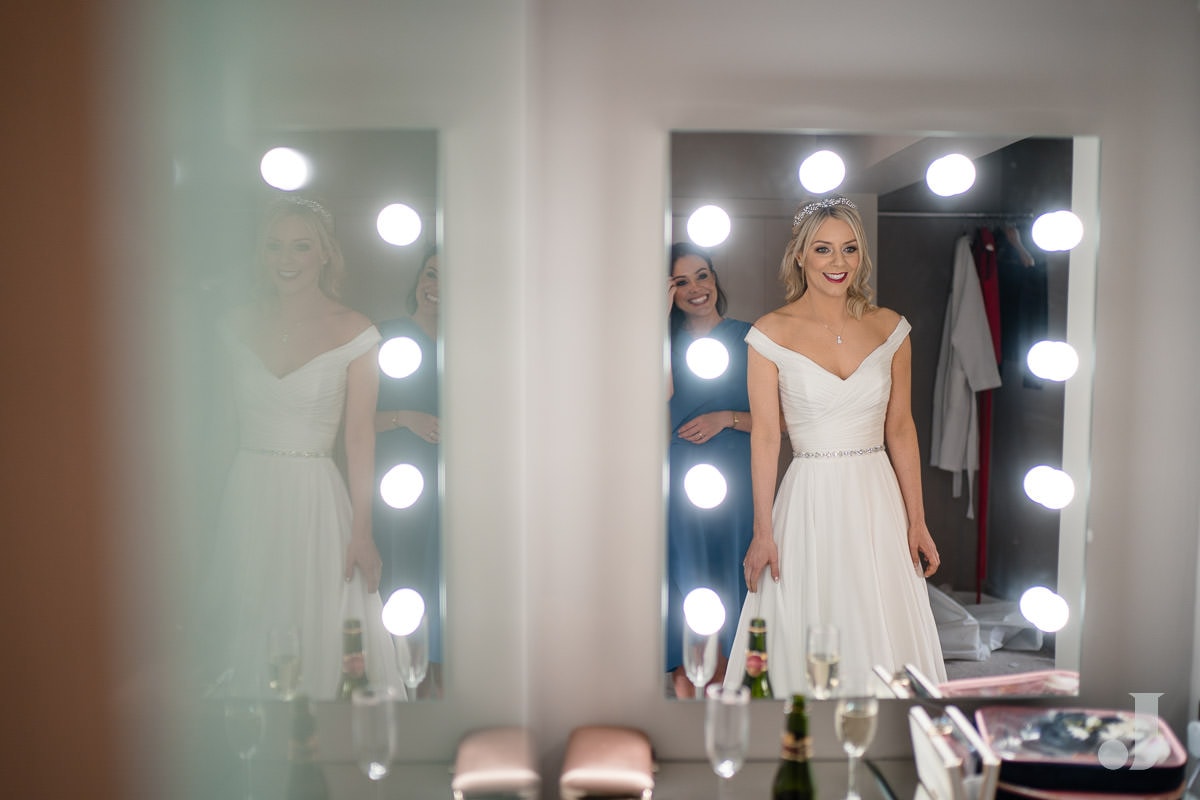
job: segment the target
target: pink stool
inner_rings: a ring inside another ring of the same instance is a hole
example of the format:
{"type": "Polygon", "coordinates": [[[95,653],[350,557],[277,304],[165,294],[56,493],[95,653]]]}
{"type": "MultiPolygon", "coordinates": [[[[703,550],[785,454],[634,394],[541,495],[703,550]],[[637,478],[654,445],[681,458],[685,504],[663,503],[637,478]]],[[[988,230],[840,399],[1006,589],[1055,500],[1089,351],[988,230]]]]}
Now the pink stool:
{"type": "Polygon", "coordinates": [[[526,728],[518,726],[506,726],[475,731],[464,737],[458,747],[451,786],[454,799],[461,800],[474,796],[512,795],[527,800],[534,800],[538,797],[541,780],[535,765],[532,737],[526,728]]]}
{"type": "Polygon", "coordinates": [[[643,732],[632,728],[605,726],[585,726],[574,729],[568,741],[560,782],[561,800],[579,800],[585,797],[634,798],[651,799],[654,785],[654,760],[650,741],[643,732]]]}

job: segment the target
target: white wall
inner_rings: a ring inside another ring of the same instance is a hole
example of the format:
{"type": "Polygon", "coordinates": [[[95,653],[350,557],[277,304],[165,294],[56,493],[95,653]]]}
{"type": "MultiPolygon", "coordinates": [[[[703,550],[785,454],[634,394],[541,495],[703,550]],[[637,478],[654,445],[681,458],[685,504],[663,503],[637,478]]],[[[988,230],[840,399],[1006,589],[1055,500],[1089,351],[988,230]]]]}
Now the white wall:
{"type": "MultiPolygon", "coordinates": [[[[1163,691],[1162,710],[1177,727],[1187,716],[1196,584],[1200,425],[1194,344],[1200,340],[1200,280],[1192,238],[1200,211],[1200,37],[1194,0],[1009,0],[917,0],[905,3],[792,0],[517,0],[463,3],[422,0],[397,6],[364,2],[300,2],[237,44],[252,82],[237,82],[231,121],[245,115],[265,125],[438,127],[443,130],[445,225],[448,648],[450,701],[419,709],[409,743],[417,757],[448,758],[458,734],[485,723],[526,720],[534,726],[546,768],[556,770],[566,734],[576,725],[601,721],[636,725],[651,733],[662,757],[702,757],[699,707],[661,699],[659,615],[663,551],[663,273],[668,130],[677,128],[897,130],[1100,136],[1101,198],[1092,484],[1083,653],[1083,703],[1129,707],[1131,691],[1163,691]]],[[[778,707],[755,713],[755,755],[773,757],[780,723],[778,707]]],[[[890,710],[875,753],[905,749],[900,710],[890,710]]],[[[830,730],[828,708],[815,711],[817,729],[830,730]]],[[[241,64],[214,46],[213,62],[241,64]]],[[[823,738],[817,753],[833,754],[832,737],[823,738]]]]}
{"type": "MultiPolygon", "coordinates": [[[[933,130],[1099,135],[1102,159],[1093,467],[1081,702],[1131,708],[1130,691],[1163,692],[1161,711],[1177,726],[1186,718],[1191,658],[1200,428],[1194,353],[1200,322],[1192,310],[1200,290],[1190,234],[1200,208],[1200,118],[1198,13],[1193,2],[950,2],[610,2],[544,2],[539,7],[534,85],[537,182],[527,224],[533,257],[528,267],[530,434],[530,640],[533,718],[552,764],[563,736],[576,724],[603,719],[638,725],[650,731],[663,756],[701,756],[699,710],[656,699],[660,623],[653,613],[662,566],[659,462],[644,455],[662,441],[661,392],[648,389],[661,369],[660,332],[667,130],[671,128],[933,130]],[[562,451],[579,454],[569,470],[558,462],[562,451]]],[[[755,720],[756,747],[763,756],[775,752],[778,710],[755,720]]]]}

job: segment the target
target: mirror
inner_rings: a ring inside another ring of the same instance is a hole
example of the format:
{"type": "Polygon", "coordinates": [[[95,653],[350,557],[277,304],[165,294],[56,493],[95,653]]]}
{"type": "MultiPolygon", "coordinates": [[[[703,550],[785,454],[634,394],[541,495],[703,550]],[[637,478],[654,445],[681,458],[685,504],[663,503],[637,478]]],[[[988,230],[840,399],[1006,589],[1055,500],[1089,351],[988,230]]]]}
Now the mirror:
{"type": "MultiPolygon", "coordinates": [[[[677,131],[670,138],[670,242],[689,242],[689,219],[698,208],[719,205],[731,218],[728,238],[708,249],[728,302],[724,317],[751,323],[784,303],[779,267],[799,204],[819,197],[801,187],[798,172],[807,156],[824,149],[839,154],[845,165],[845,180],[833,193],[846,195],[858,204],[875,267],[873,278],[877,304],[899,311],[912,325],[912,408],[920,445],[925,513],[943,562],[928,584],[949,678],[944,693],[957,695],[1077,693],[1090,408],[1095,219],[1097,204],[1098,141],[1092,137],[1058,138],[980,135],[701,132],[677,131]],[[930,465],[935,383],[957,239],[991,241],[998,264],[999,324],[994,333],[1000,387],[990,392],[980,415],[980,469],[960,492],[953,473],[930,465]],[[1085,224],[1084,242],[1070,252],[1047,252],[1034,245],[1030,229],[1038,214],[1059,209],[1071,209],[1085,224]],[[1069,342],[1078,353],[1082,369],[1065,383],[1036,378],[1024,363],[1029,346],[1042,338],[1069,342]],[[1026,473],[1038,464],[1060,468],[1075,481],[1074,502],[1060,511],[1031,502],[1022,485],[1026,473]],[[966,193],[938,197],[926,186],[926,169],[934,159],[957,152],[973,160],[977,180],[966,193]],[[1025,589],[1046,586],[1065,599],[1070,619],[1057,633],[1044,633],[1026,620],[1017,607],[1025,589]]],[[[780,474],[792,457],[785,439],[780,474]]],[[[665,618],[679,599],[671,589],[665,618]]],[[[668,654],[678,628],[666,632],[668,654]]],[[[735,625],[741,606],[727,610],[735,625]]]]}
{"type": "MultiPolygon", "coordinates": [[[[228,349],[215,334],[238,308],[282,309],[290,286],[262,283],[259,237],[263,207],[286,192],[318,203],[332,218],[332,230],[346,266],[337,300],[378,328],[377,399],[371,401],[374,452],[369,479],[373,538],[382,561],[379,595],[383,604],[402,588],[416,591],[424,603],[424,618],[416,628],[422,636],[424,677],[396,675],[409,684],[410,699],[436,698],[442,695],[444,590],[441,549],[441,460],[439,442],[441,356],[438,242],[440,233],[439,140],[435,130],[274,130],[256,136],[216,162],[180,166],[177,192],[183,220],[197,204],[206,210],[190,219],[210,219],[235,235],[216,248],[190,248],[204,260],[189,259],[182,306],[196,310],[194,340],[206,351],[192,362],[205,365],[190,378],[199,396],[210,397],[227,382],[221,368],[228,349]],[[294,172],[275,173],[263,155],[284,147],[308,179],[296,188],[294,172]],[[408,229],[387,228],[388,215],[399,213],[408,229]]],[[[229,499],[235,479],[225,485],[231,459],[226,452],[213,452],[211,497],[200,508],[223,509],[222,520],[240,519],[229,499]]],[[[301,689],[314,699],[326,699],[338,687],[326,677],[309,685],[310,658],[328,659],[329,642],[340,648],[340,633],[313,654],[301,634],[301,689]]],[[[220,542],[202,546],[201,584],[210,595],[229,590],[220,575],[230,562],[220,542]]],[[[269,613],[272,581],[286,581],[290,553],[274,553],[260,570],[262,598],[248,613],[269,613]]],[[[335,410],[336,438],[326,457],[331,457],[343,486],[354,486],[347,457],[346,414],[335,410]]],[[[215,406],[203,412],[211,441],[229,441],[245,453],[245,438],[262,434],[242,419],[242,441],[234,443],[223,431],[224,422],[215,406]]],[[[283,487],[284,504],[312,502],[322,487],[303,483],[283,487]]],[[[258,524],[246,531],[269,528],[272,516],[266,476],[260,474],[258,524]]],[[[370,603],[363,608],[349,605],[314,614],[324,620],[373,614],[370,603]]],[[[276,376],[279,386],[296,397],[285,381],[333,351],[314,349],[320,355],[299,359],[296,369],[276,376]]],[[[401,655],[416,647],[395,629],[375,639],[377,649],[393,642],[401,655]]],[[[306,320],[302,318],[281,336],[300,338],[306,320]]],[[[312,580],[292,605],[313,602],[312,580]]],[[[295,542],[301,542],[305,519],[297,516],[295,542]]],[[[323,522],[316,537],[338,534],[323,522]]],[[[281,393],[276,408],[288,410],[287,393],[281,393]]],[[[327,598],[337,603],[339,576],[327,598]]],[[[341,556],[344,545],[319,552],[341,556]]],[[[202,609],[219,599],[211,596],[200,600],[202,609]]],[[[235,413],[241,410],[245,392],[240,390],[235,413]]],[[[188,234],[203,239],[203,229],[188,234]]],[[[260,341],[247,335],[238,342],[260,341]]]]}

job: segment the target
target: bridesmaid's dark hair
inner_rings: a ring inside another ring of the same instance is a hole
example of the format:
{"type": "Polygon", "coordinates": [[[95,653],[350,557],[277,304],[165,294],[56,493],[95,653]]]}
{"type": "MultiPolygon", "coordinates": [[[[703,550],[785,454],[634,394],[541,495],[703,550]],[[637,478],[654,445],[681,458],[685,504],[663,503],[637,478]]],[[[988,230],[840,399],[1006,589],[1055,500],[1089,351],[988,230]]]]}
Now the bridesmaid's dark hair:
{"type": "MultiPolygon", "coordinates": [[[[721,286],[718,274],[713,265],[711,254],[707,249],[686,241],[675,242],[671,247],[668,265],[668,276],[673,275],[674,265],[679,259],[688,256],[696,256],[705,261],[712,275],[717,291],[716,311],[720,316],[724,317],[728,303],[726,294],[721,286]]],[[[686,314],[676,305],[672,305],[669,317],[669,334],[672,339],[682,325],[686,314]]]]}

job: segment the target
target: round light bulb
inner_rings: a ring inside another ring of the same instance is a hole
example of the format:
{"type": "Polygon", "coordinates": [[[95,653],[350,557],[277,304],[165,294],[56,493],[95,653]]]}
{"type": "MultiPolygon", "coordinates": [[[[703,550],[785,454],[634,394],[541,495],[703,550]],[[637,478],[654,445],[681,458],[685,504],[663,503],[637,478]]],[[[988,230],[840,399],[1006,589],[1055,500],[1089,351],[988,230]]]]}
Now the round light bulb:
{"type": "Polygon", "coordinates": [[[954,153],[941,157],[933,161],[927,169],[926,178],[927,185],[936,194],[947,197],[964,193],[972,187],[976,178],[976,170],[972,160],[961,154],[954,153]]]}
{"type": "Polygon", "coordinates": [[[1040,465],[1028,471],[1023,481],[1024,491],[1029,498],[1049,509],[1056,510],[1064,508],[1073,500],[1075,489],[1073,481],[1066,472],[1044,465],[1040,465]]]}
{"type": "Polygon", "coordinates": [[[1068,380],[1076,373],[1079,365],[1079,359],[1075,349],[1065,342],[1044,340],[1036,343],[1031,347],[1027,355],[1027,364],[1034,375],[1043,379],[1060,382],[1068,380]]]}
{"type": "Polygon", "coordinates": [[[829,150],[820,150],[807,157],[799,167],[798,176],[803,188],[814,194],[822,194],[833,190],[840,186],[844,179],[846,171],[845,165],[840,156],[829,150]]]}
{"type": "Polygon", "coordinates": [[[1051,633],[1062,629],[1070,618],[1069,606],[1063,598],[1045,586],[1034,586],[1023,593],[1019,602],[1020,611],[1027,620],[1041,631],[1051,633]]]}
{"type": "Polygon", "coordinates": [[[683,608],[685,619],[689,627],[696,633],[703,636],[707,636],[719,631],[724,624],[726,616],[726,610],[718,595],[710,588],[702,587],[694,589],[688,593],[683,602],[683,608]]]}
{"type": "Polygon", "coordinates": [[[1044,213],[1034,221],[1032,228],[1032,237],[1036,245],[1043,250],[1050,252],[1072,250],[1083,238],[1083,223],[1074,213],[1064,210],[1044,213]]]}
{"type": "Polygon", "coordinates": [[[380,481],[380,497],[391,507],[397,509],[403,509],[411,507],[420,497],[424,488],[424,479],[422,474],[416,466],[406,463],[402,463],[394,466],[386,472],[380,481]]]}
{"type": "Polygon", "coordinates": [[[395,203],[387,206],[380,211],[377,217],[377,230],[380,236],[385,242],[397,246],[405,246],[413,243],[420,236],[422,225],[419,214],[408,205],[395,203]]]}
{"type": "Polygon", "coordinates": [[[726,347],[719,340],[709,337],[701,337],[692,342],[687,349],[685,356],[686,362],[695,375],[703,379],[712,379],[718,377],[724,373],[728,367],[730,360],[730,356],[726,347]]]}
{"type": "Polygon", "coordinates": [[[265,182],[272,187],[285,191],[291,191],[301,188],[308,182],[310,170],[308,159],[299,151],[285,147],[276,147],[266,152],[260,162],[260,173],[265,182]]]}
{"type": "Polygon", "coordinates": [[[401,588],[391,594],[382,609],[382,621],[386,629],[392,634],[398,636],[407,636],[413,633],[419,626],[424,616],[425,610],[425,603],[421,595],[412,588],[401,588]]]}
{"type": "Polygon", "coordinates": [[[689,238],[696,244],[702,247],[712,247],[722,243],[727,239],[731,231],[731,221],[729,216],[721,207],[714,205],[705,205],[695,210],[690,216],[686,225],[689,238]]]}
{"type": "Polygon", "coordinates": [[[684,489],[687,496],[694,505],[703,509],[711,509],[721,504],[727,495],[727,483],[723,475],[714,465],[703,463],[692,467],[684,476],[684,489]]]}
{"type": "Polygon", "coordinates": [[[409,376],[419,368],[423,357],[420,346],[409,336],[390,338],[379,347],[378,362],[381,369],[385,374],[394,379],[401,379],[409,376]]]}

